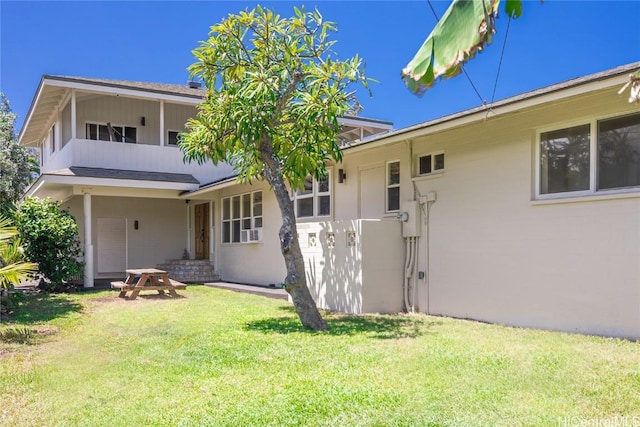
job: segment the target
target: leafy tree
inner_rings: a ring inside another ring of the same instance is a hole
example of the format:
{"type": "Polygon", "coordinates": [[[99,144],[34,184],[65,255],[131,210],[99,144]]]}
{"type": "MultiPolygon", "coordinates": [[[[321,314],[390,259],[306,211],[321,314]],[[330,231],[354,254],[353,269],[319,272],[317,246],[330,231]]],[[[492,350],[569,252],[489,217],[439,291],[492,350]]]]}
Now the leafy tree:
{"type": "Polygon", "coordinates": [[[361,59],[357,56],[346,60],[338,60],[331,50],[335,42],[329,39],[330,32],[336,30],[334,23],[324,21],[320,13],[294,8],[295,16],[286,19],[259,6],[252,10],[229,16],[220,23],[211,27],[208,39],[193,51],[197,61],[189,67],[192,77],[202,78],[208,90],[207,100],[200,105],[197,117],[188,122],[189,132],[182,136],[180,144],[186,160],[202,162],[210,158],[214,163],[225,161],[233,165],[241,182],[249,182],[254,179],[266,179],[275,193],[283,220],[279,234],[281,250],[288,271],[284,283],[302,323],[315,330],[326,330],[326,324],[320,315],[307,287],[303,259],[299,244],[293,203],[288,190],[301,188],[309,174],[319,178],[326,175],[326,162],[341,160],[341,151],[336,138],[340,128],[338,118],[358,106],[353,92],[349,91],[350,85],[361,82],[368,89],[361,59]]]}
{"type": "Polygon", "coordinates": [[[8,101],[4,94],[0,93],[0,177],[0,213],[8,215],[27,187],[32,182],[35,175],[38,171],[38,166],[37,161],[33,154],[25,147],[19,145],[16,138],[15,127],[15,115],[12,111],[8,101]]]}
{"type": "Polygon", "coordinates": [[[38,263],[40,273],[52,283],[43,286],[47,289],[55,292],[65,290],[67,280],[82,274],[82,265],[79,261],[81,254],[78,227],[72,215],[60,207],[59,203],[49,199],[27,198],[19,207],[16,213],[16,222],[18,231],[24,243],[25,255],[28,260],[38,263]]]}

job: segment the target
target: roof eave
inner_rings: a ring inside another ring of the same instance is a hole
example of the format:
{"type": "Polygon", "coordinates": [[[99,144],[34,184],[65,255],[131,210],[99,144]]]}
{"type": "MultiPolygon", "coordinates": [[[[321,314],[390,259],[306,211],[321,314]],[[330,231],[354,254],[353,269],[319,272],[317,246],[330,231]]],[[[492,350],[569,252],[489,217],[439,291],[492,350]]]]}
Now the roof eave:
{"type": "Polygon", "coordinates": [[[488,114],[494,117],[522,109],[581,94],[589,90],[595,90],[622,85],[628,81],[628,73],[640,67],[640,62],[636,62],[598,73],[570,80],[538,89],[504,99],[494,103],[490,106],[483,105],[400,129],[388,132],[382,135],[373,135],[367,140],[361,143],[343,147],[344,150],[353,153],[376,146],[389,144],[419,136],[426,135],[469,123],[485,120],[488,114]]]}
{"type": "Polygon", "coordinates": [[[94,81],[88,79],[49,75],[45,74],[41,78],[31,103],[25,120],[18,136],[18,144],[25,145],[23,140],[26,129],[30,126],[32,117],[41,97],[43,91],[46,86],[84,90],[92,92],[103,93],[118,96],[120,95],[146,99],[161,100],[184,104],[195,105],[200,104],[204,99],[204,94],[188,94],[172,92],[167,90],[154,89],[150,88],[136,88],[120,84],[94,81]]]}
{"type": "Polygon", "coordinates": [[[45,74],[41,78],[31,103],[22,127],[18,136],[18,144],[23,146],[22,140],[25,130],[30,122],[35,107],[41,95],[44,84],[45,78],[45,74]]]}
{"type": "Polygon", "coordinates": [[[62,175],[42,174],[25,192],[23,197],[28,197],[36,195],[40,189],[48,185],[52,184],[73,186],[133,188],[143,189],[166,190],[173,190],[181,193],[199,189],[197,184],[174,182],[126,179],[106,178],[85,177],[62,175]]]}
{"type": "Polygon", "coordinates": [[[180,198],[187,199],[191,197],[197,197],[212,191],[216,191],[225,188],[238,184],[237,180],[237,176],[232,176],[213,183],[208,184],[204,185],[199,188],[192,190],[188,190],[180,194],[180,198]]]}

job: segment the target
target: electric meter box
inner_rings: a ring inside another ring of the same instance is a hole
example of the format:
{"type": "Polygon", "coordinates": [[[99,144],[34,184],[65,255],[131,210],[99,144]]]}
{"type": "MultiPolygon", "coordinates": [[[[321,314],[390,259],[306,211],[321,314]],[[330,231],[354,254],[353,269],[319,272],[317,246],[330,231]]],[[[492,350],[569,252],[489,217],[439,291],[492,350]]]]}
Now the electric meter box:
{"type": "Polygon", "coordinates": [[[401,211],[407,213],[408,217],[406,221],[402,222],[402,233],[404,238],[413,237],[419,237],[421,232],[421,226],[422,218],[420,208],[420,204],[416,201],[403,201],[401,207],[401,211]]]}

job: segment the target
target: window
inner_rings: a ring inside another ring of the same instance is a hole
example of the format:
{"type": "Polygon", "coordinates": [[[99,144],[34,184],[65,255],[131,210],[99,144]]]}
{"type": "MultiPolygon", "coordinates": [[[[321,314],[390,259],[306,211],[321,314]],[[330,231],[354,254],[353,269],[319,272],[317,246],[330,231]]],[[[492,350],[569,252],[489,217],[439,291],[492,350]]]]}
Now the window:
{"type": "Polygon", "coordinates": [[[441,172],[444,170],[445,160],[444,153],[433,153],[429,154],[423,155],[418,158],[418,164],[417,166],[419,176],[435,173],[441,172]]]}
{"type": "Polygon", "coordinates": [[[169,130],[168,132],[167,145],[176,146],[177,146],[180,132],[179,131],[175,131],[169,130]]]}
{"type": "Polygon", "coordinates": [[[597,190],[609,189],[631,187],[640,185],[640,114],[601,121],[598,124],[598,161],[597,190]]]}
{"type": "Polygon", "coordinates": [[[540,137],[540,148],[541,194],[586,190],[589,190],[590,140],[590,125],[583,125],[550,132],[542,133],[540,137]]]}
{"type": "Polygon", "coordinates": [[[56,127],[54,124],[50,130],[50,153],[53,154],[56,150],[56,138],[55,140],[56,127]]]}
{"type": "Polygon", "coordinates": [[[103,124],[86,123],[86,139],[94,140],[123,142],[132,143],[136,143],[137,139],[137,128],[135,127],[112,125],[109,123],[103,124]]]}
{"type": "Polygon", "coordinates": [[[400,162],[398,161],[387,162],[386,173],[386,211],[389,212],[398,211],[400,208],[400,162]]]}
{"type": "Polygon", "coordinates": [[[627,116],[601,120],[572,127],[540,133],[539,144],[539,196],[568,193],[590,194],[604,190],[621,189],[640,186],[640,113],[627,116]]]}
{"type": "Polygon", "coordinates": [[[248,230],[261,228],[263,223],[262,216],[262,191],[257,191],[229,197],[222,198],[222,243],[241,243],[241,230],[248,230]]]}
{"type": "Polygon", "coordinates": [[[310,176],[306,178],[303,188],[296,191],[294,195],[295,209],[297,218],[319,217],[326,217],[331,215],[331,182],[329,178],[332,170],[327,170],[327,175],[319,179],[315,179],[310,176]]]}

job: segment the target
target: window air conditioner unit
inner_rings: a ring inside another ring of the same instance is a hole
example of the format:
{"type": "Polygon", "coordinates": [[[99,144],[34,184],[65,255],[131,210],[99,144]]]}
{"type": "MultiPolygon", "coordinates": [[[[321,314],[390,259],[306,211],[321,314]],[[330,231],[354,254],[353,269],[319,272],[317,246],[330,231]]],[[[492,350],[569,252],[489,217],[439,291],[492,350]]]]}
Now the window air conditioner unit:
{"type": "Polygon", "coordinates": [[[241,230],[241,243],[245,243],[260,242],[262,241],[262,228],[256,228],[252,229],[249,229],[241,230]]]}

